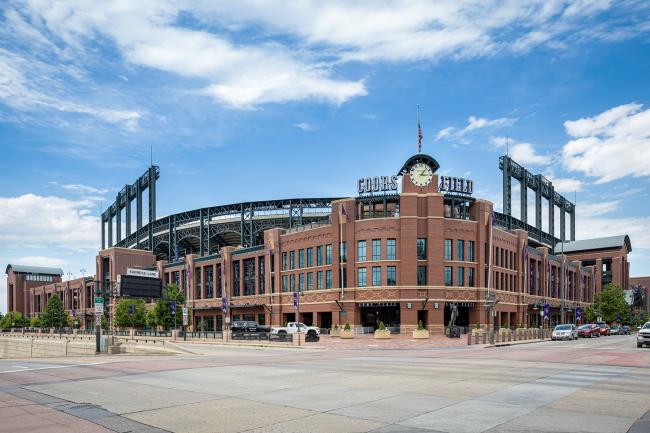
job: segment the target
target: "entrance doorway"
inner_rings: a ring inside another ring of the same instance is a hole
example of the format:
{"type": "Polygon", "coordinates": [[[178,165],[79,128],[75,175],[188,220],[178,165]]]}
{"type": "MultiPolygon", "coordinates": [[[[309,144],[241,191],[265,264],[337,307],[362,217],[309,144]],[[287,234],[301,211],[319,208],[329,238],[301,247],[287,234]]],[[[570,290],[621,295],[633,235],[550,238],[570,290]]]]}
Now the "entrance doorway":
{"type": "Polygon", "coordinates": [[[419,327],[419,323],[422,322],[422,325],[426,328],[428,324],[428,311],[426,310],[419,310],[417,315],[418,325],[419,327]]]}
{"type": "Polygon", "coordinates": [[[389,303],[364,303],[360,304],[361,318],[362,326],[377,329],[380,322],[383,322],[386,327],[400,327],[400,307],[399,303],[389,303]]]}
{"type": "Polygon", "coordinates": [[[318,315],[318,323],[320,328],[330,329],[332,326],[332,313],[330,312],[320,312],[322,313],[317,313],[318,315]]]}

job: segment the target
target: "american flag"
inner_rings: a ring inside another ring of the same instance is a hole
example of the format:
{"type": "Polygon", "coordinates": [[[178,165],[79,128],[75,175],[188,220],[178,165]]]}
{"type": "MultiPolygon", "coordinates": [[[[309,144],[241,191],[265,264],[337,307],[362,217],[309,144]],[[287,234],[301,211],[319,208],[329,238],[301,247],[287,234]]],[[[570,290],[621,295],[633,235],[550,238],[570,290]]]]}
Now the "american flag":
{"type": "Polygon", "coordinates": [[[423,135],[420,124],[420,123],[418,119],[418,152],[422,151],[421,150],[423,135]]]}

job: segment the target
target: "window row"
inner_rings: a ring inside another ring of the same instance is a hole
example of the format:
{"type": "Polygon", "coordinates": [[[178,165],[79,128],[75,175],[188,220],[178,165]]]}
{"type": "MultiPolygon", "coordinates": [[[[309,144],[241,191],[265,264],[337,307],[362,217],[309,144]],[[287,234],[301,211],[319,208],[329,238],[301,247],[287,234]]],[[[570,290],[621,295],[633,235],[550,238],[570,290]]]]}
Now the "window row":
{"type": "Polygon", "coordinates": [[[282,271],[305,268],[306,267],[313,267],[315,262],[315,266],[332,265],[332,247],[331,243],[326,245],[297,250],[298,260],[296,264],[296,251],[283,252],[281,260],[282,261],[281,266],[282,271]]]}
{"type": "Polygon", "coordinates": [[[472,262],[476,261],[475,254],[475,241],[471,240],[466,241],[461,239],[456,240],[456,254],[454,257],[454,243],[452,239],[444,239],[444,260],[450,261],[454,260],[461,261],[465,261],[465,257],[467,257],[467,261],[472,262]],[[467,251],[465,247],[467,243],[467,251]]]}
{"type": "Polygon", "coordinates": [[[444,271],[444,278],[446,286],[470,287],[475,287],[476,282],[475,279],[475,269],[472,267],[456,267],[454,273],[454,267],[450,266],[445,266],[444,271]]]}
{"type": "Polygon", "coordinates": [[[293,292],[298,291],[302,292],[306,290],[323,289],[328,289],[332,288],[332,270],[327,270],[323,271],[311,272],[288,275],[282,275],[281,288],[282,292],[293,292]]]}

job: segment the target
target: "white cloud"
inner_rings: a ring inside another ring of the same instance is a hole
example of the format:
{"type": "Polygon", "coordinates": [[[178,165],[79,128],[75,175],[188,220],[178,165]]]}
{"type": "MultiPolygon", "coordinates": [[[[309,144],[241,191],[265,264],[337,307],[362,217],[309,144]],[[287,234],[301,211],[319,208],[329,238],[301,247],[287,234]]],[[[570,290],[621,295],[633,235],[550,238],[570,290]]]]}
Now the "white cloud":
{"type": "Polygon", "coordinates": [[[533,144],[524,142],[519,142],[511,138],[499,137],[493,137],[489,140],[496,148],[502,148],[507,146],[510,157],[516,162],[522,165],[544,165],[548,164],[553,160],[549,155],[541,155],[537,153],[533,144]]]}
{"type": "Polygon", "coordinates": [[[436,140],[452,137],[458,139],[460,139],[468,133],[481,129],[504,127],[511,126],[518,119],[503,117],[505,118],[490,119],[473,116],[469,116],[467,126],[461,129],[457,129],[456,127],[447,127],[439,131],[436,136],[436,140]]]}
{"type": "Polygon", "coordinates": [[[563,163],[568,170],[580,172],[597,178],[597,183],[603,183],[628,176],[638,177],[650,175],[650,109],[642,110],[642,104],[631,103],[612,108],[593,117],[583,118],[573,121],[566,121],[564,124],[567,134],[574,138],[566,143],[563,149],[563,163]]]}
{"type": "Polygon", "coordinates": [[[543,174],[544,176],[552,182],[554,187],[555,191],[560,193],[577,192],[582,191],[585,185],[583,181],[579,179],[573,178],[561,178],[557,177],[551,172],[543,174]]]}
{"type": "Polygon", "coordinates": [[[293,126],[304,131],[312,131],[316,129],[317,128],[313,125],[309,123],[305,122],[300,122],[298,123],[294,123],[293,126]]]}
{"type": "Polygon", "coordinates": [[[63,82],[51,66],[32,58],[27,58],[0,48],[0,101],[7,105],[19,110],[29,112],[45,111],[45,110],[86,115],[111,124],[116,124],[127,130],[136,130],[141,114],[135,111],[95,107],[85,103],[78,102],[65,94],[63,82]]]}
{"type": "Polygon", "coordinates": [[[10,264],[15,264],[35,266],[56,267],[62,267],[66,265],[67,261],[63,259],[59,258],[43,256],[26,256],[8,260],[10,264]]]}
{"type": "Polygon", "coordinates": [[[86,185],[80,184],[62,184],[56,181],[52,181],[50,184],[60,187],[67,191],[77,194],[83,194],[81,195],[90,194],[104,194],[112,190],[108,189],[98,188],[86,185]]]}
{"type": "Polygon", "coordinates": [[[16,197],[0,197],[0,244],[21,246],[28,245],[38,246],[42,248],[54,246],[79,251],[96,250],[100,245],[100,238],[101,232],[99,218],[91,213],[95,208],[95,203],[88,200],[70,200],[53,196],[41,196],[33,194],[26,194],[16,197]]]}

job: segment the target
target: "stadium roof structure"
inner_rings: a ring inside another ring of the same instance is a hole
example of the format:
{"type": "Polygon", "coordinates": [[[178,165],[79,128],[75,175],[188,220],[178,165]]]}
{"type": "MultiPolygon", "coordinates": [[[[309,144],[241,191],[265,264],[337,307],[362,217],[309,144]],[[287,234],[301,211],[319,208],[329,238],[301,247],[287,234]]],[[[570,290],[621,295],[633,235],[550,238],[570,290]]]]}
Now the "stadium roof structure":
{"type": "Polygon", "coordinates": [[[632,252],[631,242],[628,235],[620,235],[614,236],[588,239],[562,243],[557,243],[555,250],[556,253],[564,252],[565,253],[570,252],[589,251],[594,250],[613,249],[620,248],[624,246],[627,248],[628,252],[632,252]]]}
{"type": "Polygon", "coordinates": [[[12,269],[14,273],[37,274],[46,275],[53,275],[62,276],[64,271],[60,268],[48,267],[35,266],[25,265],[16,265],[8,264],[5,273],[8,274],[10,269],[12,269]]]}

